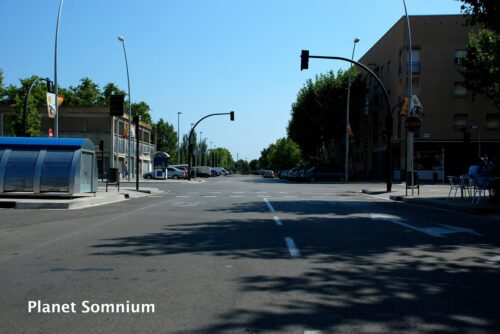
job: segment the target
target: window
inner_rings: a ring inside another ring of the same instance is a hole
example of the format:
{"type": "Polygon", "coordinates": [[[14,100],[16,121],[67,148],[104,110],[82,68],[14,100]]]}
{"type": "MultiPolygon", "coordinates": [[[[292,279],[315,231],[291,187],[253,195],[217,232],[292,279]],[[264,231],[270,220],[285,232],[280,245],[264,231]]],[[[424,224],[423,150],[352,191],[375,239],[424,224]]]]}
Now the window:
{"type": "Polygon", "coordinates": [[[456,50],[454,54],[454,61],[455,65],[462,65],[463,57],[464,59],[467,55],[467,51],[465,50],[456,50]]]}
{"type": "Polygon", "coordinates": [[[459,82],[457,82],[455,83],[454,92],[454,96],[457,97],[466,97],[467,95],[467,90],[463,83],[459,82]]]}
{"type": "Polygon", "coordinates": [[[420,79],[418,78],[412,78],[412,95],[419,95],[420,93],[420,79]]]}
{"type": "Polygon", "coordinates": [[[496,130],[500,129],[500,114],[487,114],[486,117],[486,129],[492,130],[496,130]]]}
{"type": "Polygon", "coordinates": [[[454,128],[457,129],[463,129],[467,127],[468,119],[468,115],[466,114],[454,114],[454,128]]]}
{"type": "Polygon", "coordinates": [[[412,73],[415,74],[419,74],[421,71],[421,50],[419,49],[413,49],[411,53],[412,57],[412,73]]]}

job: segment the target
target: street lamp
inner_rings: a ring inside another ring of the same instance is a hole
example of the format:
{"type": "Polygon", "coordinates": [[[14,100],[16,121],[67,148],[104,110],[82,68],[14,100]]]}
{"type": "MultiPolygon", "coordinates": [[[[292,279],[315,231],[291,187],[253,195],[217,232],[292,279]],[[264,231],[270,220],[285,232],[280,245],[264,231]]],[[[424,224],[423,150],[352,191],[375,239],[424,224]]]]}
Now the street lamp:
{"type": "Polygon", "coordinates": [[[54,68],[54,86],[55,102],[56,100],[55,107],[55,114],[56,112],[55,119],[54,129],[55,131],[55,138],[59,138],[59,117],[58,96],[58,83],[57,79],[58,67],[58,40],[59,26],[60,18],[62,10],[63,0],[60,1],[56,27],[55,44],[54,68]]]}
{"type": "Polygon", "coordinates": [[[178,113],[178,132],[177,130],[178,137],[177,154],[177,164],[180,164],[180,151],[179,153],[180,145],[180,137],[179,122],[179,118],[181,113],[182,115],[182,112],[178,112],[177,115],[178,113]]]}
{"type": "MultiPolygon", "coordinates": [[[[412,89],[412,74],[413,70],[412,57],[412,41],[410,25],[410,20],[408,14],[405,0],[403,2],[407,24],[408,44],[408,53],[407,74],[408,78],[407,87],[407,95],[410,102],[410,109],[409,116],[413,116],[412,89]]],[[[406,185],[408,185],[408,172],[410,172],[409,176],[411,183],[412,197],[414,190],[414,163],[413,159],[414,153],[414,132],[407,132],[407,176],[406,185]]]]}
{"type": "Polygon", "coordinates": [[[200,147],[201,149],[201,143],[202,139],[201,137],[203,132],[201,130],[199,133],[199,141],[197,158],[197,160],[199,156],[199,163],[200,167],[202,165],[201,158],[201,152],[200,147]]]}
{"type": "MultiPolygon", "coordinates": [[[[128,164],[130,170],[131,168],[131,115],[131,106],[130,85],[129,73],[127,57],[125,46],[125,38],[122,36],[118,36],[118,40],[122,43],[125,59],[126,69],[127,74],[128,92],[128,123],[129,127],[128,134],[128,164]]],[[[130,181],[130,171],[128,174],[128,181],[130,181]]]]}
{"type": "MultiPolygon", "coordinates": [[[[348,183],[349,161],[348,163],[349,157],[349,123],[350,101],[350,94],[351,82],[351,78],[350,74],[352,67],[353,64],[351,62],[348,77],[347,103],[346,116],[345,139],[346,143],[345,144],[346,148],[345,150],[346,154],[345,159],[345,182],[348,183]]],[[[354,40],[351,60],[353,60],[355,51],[356,45],[360,40],[359,38],[355,38],[354,40]]]]}

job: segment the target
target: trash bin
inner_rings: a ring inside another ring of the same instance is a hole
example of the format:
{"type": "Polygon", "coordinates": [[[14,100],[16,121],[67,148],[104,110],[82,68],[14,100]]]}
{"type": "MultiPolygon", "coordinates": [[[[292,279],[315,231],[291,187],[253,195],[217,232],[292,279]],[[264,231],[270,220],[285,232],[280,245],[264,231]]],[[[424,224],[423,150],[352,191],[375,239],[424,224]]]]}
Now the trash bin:
{"type": "Polygon", "coordinates": [[[108,189],[108,184],[115,185],[117,185],[119,192],[119,179],[120,181],[119,174],[119,169],[117,168],[109,168],[107,174],[106,189],[106,193],[108,189]]]}

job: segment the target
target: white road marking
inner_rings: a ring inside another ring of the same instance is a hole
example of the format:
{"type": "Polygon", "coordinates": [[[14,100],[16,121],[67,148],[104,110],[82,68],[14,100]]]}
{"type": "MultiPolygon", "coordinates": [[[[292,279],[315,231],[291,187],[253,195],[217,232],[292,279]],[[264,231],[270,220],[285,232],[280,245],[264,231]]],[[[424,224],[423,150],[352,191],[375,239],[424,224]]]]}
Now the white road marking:
{"type": "Polygon", "coordinates": [[[221,192],[211,191],[213,192],[209,192],[212,194],[221,194],[221,192]]]}
{"type": "Polygon", "coordinates": [[[436,237],[443,237],[447,234],[458,233],[466,233],[478,236],[482,235],[471,229],[452,226],[443,224],[437,224],[441,226],[441,227],[436,226],[432,227],[426,227],[422,228],[403,222],[407,220],[400,217],[390,215],[382,214],[371,214],[371,220],[379,220],[391,222],[408,228],[431,236],[436,237]]]}
{"type": "Polygon", "coordinates": [[[164,196],[156,195],[151,195],[148,197],[153,198],[161,198],[164,196]]]}
{"type": "Polygon", "coordinates": [[[293,195],[290,195],[286,196],[283,197],[287,198],[296,198],[299,196],[293,195]]]}
{"type": "Polygon", "coordinates": [[[239,192],[233,192],[233,194],[243,194],[246,192],[242,191],[237,191],[239,192]]]}
{"type": "Polygon", "coordinates": [[[292,257],[300,257],[301,255],[301,254],[295,243],[292,238],[289,237],[285,237],[284,239],[288,249],[292,257]]]}
{"type": "Polygon", "coordinates": [[[275,222],[278,226],[282,226],[283,224],[279,217],[278,216],[274,216],[274,220],[275,222]]]}
{"type": "Polygon", "coordinates": [[[289,194],[289,192],[287,192],[286,192],[283,191],[278,193],[282,194],[289,194]]]}
{"type": "Polygon", "coordinates": [[[210,198],[215,198],[218,196],[216,195],[204,195],[201,197],[210,198]]]}
{"type": "Polygon", "coordinates": [[[275,211],[275,210],[271,204],[268,200],[267,198],[262,199],[264,200],[269,210],[274,213],[275,211]]]}
{"type": "Polygon", "coordinates": [[[184,195],[179,195],[175,197],[180,198],[188,198],[192,196],[184,195]]]}
{"type": "Polygon", "coordinates": [[[229,197],[234,198],[242,198],[245,196],[239,195],[232,195],[229,197]]]}
{"type": "Polygon", "coordinates": [[[323,334],[323,332],[318,330],[308,330],[304,331],[304,334],[323,334]]]}

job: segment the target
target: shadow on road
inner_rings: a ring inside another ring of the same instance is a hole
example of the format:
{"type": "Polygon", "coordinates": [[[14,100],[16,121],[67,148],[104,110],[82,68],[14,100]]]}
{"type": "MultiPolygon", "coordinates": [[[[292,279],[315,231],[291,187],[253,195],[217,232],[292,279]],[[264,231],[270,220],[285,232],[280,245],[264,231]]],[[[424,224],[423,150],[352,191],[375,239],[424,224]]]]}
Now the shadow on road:
{"type": "MultiPolygon", "coordinates": [[[[240,307],[221,315],[206,327],[189,329],[178,333],[245,333],[294,332],[299,328],[321,330],[325,333],[499,333],[498,301],[500,297],[500,262],[490,261],[498,256],[499,240],[466,235],[443,238],[435,238],[385,221],[374,221],[363,214],[368,209],[359,205],[359,212],[352,213],[357,204],[334,203],[327,209],[320,205],[286,207],[289,203],[273,201],[278,210],[300,214],[300,219],[285,219],[282,228],[274,225],[271,214],[269,219],[258,220],[244,218],[188,224],[166,225],[163,232],[105,240],[93,246],[95,256],[167,256],[173,254],[190,253],[239,259],[258,259],[264,261],[287,260],[294,261],[296,270],[260,275],[240,276],[235,280],[243,294],[254,294],[269,302],[263,307],[240,307]],[[292,236],[302,254],[301,258],[292,259],[283,241],[284,236],[292,236]]],[[[263,202],[256,202],[222,210],[232,217],[262,209],[263,202]]],[[[397,212],[397,204],[389,204],[390,208],[397,212]]],[[[375,204],[369,211],[377,212],[375,204]]],[[[379,213],[388,213],[386,208],[379,213]]]]}

